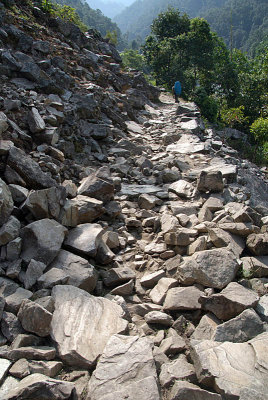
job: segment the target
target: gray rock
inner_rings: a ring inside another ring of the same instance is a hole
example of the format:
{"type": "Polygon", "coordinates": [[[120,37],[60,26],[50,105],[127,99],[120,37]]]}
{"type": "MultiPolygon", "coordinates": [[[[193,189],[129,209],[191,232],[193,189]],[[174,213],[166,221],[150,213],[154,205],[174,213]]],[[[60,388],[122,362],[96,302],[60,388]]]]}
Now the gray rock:
{"type": "Polygon", "coordinates": [[[9,218],[13,209],[14,204],[13,201],[11,193],[8,187],[4,181],[0,178],[0,226],[2,226],[9,218]]]}
{"type": "Polygon", "coordinates": [[[186,381],[175,381],[175,382],[169,394],[168,395],[168,400],[220,400],[222,399],[221,395],[207,391],[207,390],[202,389],[198,386],[186,381]]]}
{"type": "Polygon", "coordinates": [[[193,285],[188,287],[176,287],[168,290],[166,297],[164,302],[163,309],[168,311],[177,310],[197,310],[202,308],[199,302],[199,298],[202,296],[203,292],[193,285]]]}
{"type": "Polygon", "coordinates": [[[162,386],[165,387],[169,386],[173,383],[178,380],[188,380],[194,382],[196,378],[194,366],[188,362],[185,355],[180,355],[177,359],[168,363],[162,365],[160,374],[159,379],[162,386]]]}
{"type": "Polygon", "coordinates": [[[94,372],[89,383],[87,400],[113,400],[131,397],[132,400],[160,400],[157,384],[157,376],[152,351],[152,345],[146,337],[114,335],[110,338],[94,372]]]}
{"type": "Polygon", "coordinates": [[[68,281],[70,277],[68,273],[65,271],[58,268],[51,268],[49,271],[45,272],[42,276],[38,278],[37,282],[38,288],[43,289],[50,289],[57,285],[65,285],[68,281]]]}
{"type": "Polygon", "coordinates": [[[268,322],[268,294],[267,294],[263,296],[262,296],[259,301],[256,308],[257,313],[260,315],[261,319],[265,321],[266,322],[268,322]]]}
{"type": "Polygon", "coordinates": [[[161,278],[153,289],[151,290],[149,295],[152,301],[156,304],[163,304],[164,300],[169,289],[170,289],[174,287],[178,284],[176,279],[170,278],[161,278]]]}
{"type": "Polygon", "coordinates": [[[50,325],[52,318],[52,314],[38,304],[32,301],[28,300],[24,300],[22,303],[18,313],[18,317],[23,327],[26,331],[34,333],[42,337],[48,336],[50,332],[50,325]]]}
{"type": "Polygon", "coordinates": [[[114,194],[114,186],[112,182],[111,181],[102,179],[94,174],[92,174],[86,178],[84,178],[81,184],[78,188],[78,195],[82,195],[94,198],[103,201],[104,203],[109,201],[113,198],[114,194]]]}
{"type": "Polygon", "coordinates": [[[24,288],[19,287],[16,291],[16,292],[10,295],[5,298],[6,303],[5,306],[5,310],[12,313],[17,314],[23,300],[31,298],[31,297],[33,294],[31,291],[23,289],[24,288]]]}
{"type": "Polygon", "coordinates": [[[32,134],[38,133],[44,130],[45,128],[45,123],[43,119],[40,115],[38,111],[34,106],[29,113],[28,116],[28,122],[31,133],[34,133],[32,134]]]}
{"type": "Polygon", "coordinates": [[[26,272],[24,276],[24,285],[26,289],[28,289],[32,287],[37,281],[38,279],[43,273],[46,268],[46,265],[43,263],[32,259],[28,265],[26,272]]]}
{"type": "Polygon", "coordinates": [[[103,272],[102,275],[104,283],[108,287],[117,285],[128,281],[136,278],[136,275],[134,271],[130,268],[125,266],[126,267],[111,268],[108,270],[103,272]]]}
{"type": "Polygon", "coordinates": [[[79,195],[74,198],[67,201],[61,211],[60,222],[65,226],[75,227],[79,224],[88,223],[92,222],[98,218],[105,213],[105,209],[103,206],[103,202],[99,200],[92,198],[87,196],[79,195]]]}
{"type": "Polygon", "coordinates": [[[215,333],[211,339],[220,342],[233,342],[238,343],[245,342],[264,332],[264,326],[261,320],[254,310],[250,309],[246,309],[240,314],[236,317],[216,327],[215,333]]]}
{"type": "Polygon", "coordinates": [[[173,318],[169,315],[165,313],[158,311],[152,311],[147,314],[146,314],[144,318],[147,323],[150,324],[157,324],[166,326],[171,327],[174,321],[173,318]]]}
{"type": "Polygon", "coordinates": [[[267,349],[268,343],[268,333],[266,332],[245,343],[235,343],[225,342],[220,344],[217,342],[208,340],[200,341],[192,341],[192,349],[191,354],[198,379],[201,384],[213,389],[227,398],[239,398],[241,391],[250,387],[256,383],[267,392],[267,375],[266,370],[268,353],[267,349]]]}
{"type": "Polygon", "coordinates": [[[239,258],[243,251],[245,247],[245,240],[239,236],[233,235],[219,228],[208,228],[208,230],[209,236],[214,245],[218,248],[224,247],[233,252],[236,257],[239,258]]]}
{"type": "Polygon", "coordinates": [[[1,326],[1,330],[3,334],[7,339],[7,340],[11,342],[15,339],[18,334],[23,333],[24,333],[24,330],[21,325],[20,322],[16,316],[12,313],[6,312],[4,311],[2,315],[1,326]]]}
{"type": "Polygon", "coordinates": [[[65,246],[74,251],[81,253],[82,256],[86,256],[95,257],[97,253],[98,248],[102,240],[102,235],[104,231],[100,224],[94,224],[88,223],[86,224],[80,224],[75,228],[70,230],[67,237],[64,242],[65,246]]]}
{"type": "Polygon", "coordinates": [[[145,274],[140,280],[141,285],[147,288],[152,288],[157,284],[160,279],[166,276],[165,271],[162,269],[155,272],[149,274],[145,274]]]}
{"type": "Polygon", "coordinates": [[[13,261],[18,260],[21,251],[22,239],[19,237],[18,237],[7,244],[6,249],[6,259],[9,261],[13,261]]]}
{"type": "MultiPolygon", "coordinates": [[[[29,156],[25,154],[25,152],[15,146],[10,149],[8,158],[7,162],[10,167],[16,171],[19,175],[26,183],[28,188],[36,189],[52,187],[57,185],[56,181],[50,177],[47,173],[43,172],[39,165],[29,156]]],[[[15,182],[9,182],[12,183],[17,183],[15,182]]]]}
{"type": "Polygon", "coordinates": [[[8,373],[9,370],[11,366],[11,362],[9,360],[2,358],[0,358],[0,386],[3,382],[3,381],[8,373]]]}
{"type": "Polygon", "coordinates": [[[198,252],[185,261],[184,263],[179,265],[177,269],[177,277],[180,282],[186,285],[197,283],[214,288],[221,289],[233,280],[239,267],[238,263],[235,256],[231,251],[224,249],[213,249],[198,252]]]}
{"type": "Polygon", "coordinates": [[[19,236],[20,225],[20,221],[16,218],[14,216],[10,216],[6,223],[0,227],[0,246],[6,245],[8,243],[19,236]]]}
{"type": "Polygon", "coordinates": [[[59,373],[63,366],[62,362],[56,361],[45,361],[39,360],[41,361],[35,360],[33,360],[29,362],[29,371],[32,373],[39,373],[53,378],[54,377],[59,373]]]}
{"type": "Polygon", "coordinates": [[[36,219],[53,218],[58,220],[61,208],[65,204],[66,194],[65,188],[61,187],[51,187],[51,188],[40,190],[30,192],[25,202],[22,206],[22,210],[28,210],[36,219]]]}
{"type": "Polygon", "coordinates": [[[243,276],[247,278],[250,277],[268,277],[268,257],[266,256],[264,257],[245,257],[241,258],[243,271],[243,276]]]}
{"type": "Polygon", "coordinates": [[[65,250],[60,250],[59,254],[56,257],[50,265],[49,268],[57,268],[61,270],[69,276],[69,277],[66,283],[80,288],[88,292],[92,292],[95,288],[97,281],[98,275],[94,267],[85,259],[65,250]]]}
{"type": "Polygon", "coordinates": [[[223,179],[221,171],[213,172],[201,171],[197,184],[197,189],[201,192],[219,192],[223,191],[224,187],[223,179]]]}
{"type": "Polygon", "coordinates": [[[194,186],[190,183],[184,180],[180,180],[178,181],[173,183],[169,186],[168,190],[173,193],[174,193],[181,198],[190,198],[193,196],[194,190],[194,186]]]}
{"type": "Polygon", "coordinates": [[[2,350],[0,347],[0,356],[4,355],[4,357],[13,361],[16,361],[20,359],[24,358],[28,360],[45,360],[49,361],[54,359],[56,355],[56,351],[55,348],[46,346],[41,346],[29,347],[25,347],[15,348],[11,348],[7,350],[5,349],[2,350]]]}
{"type": "Polygon", "coordinates": [[[48,219],[44,219],[32,223],[28,225],[21,230],[22,244],[22,250],[21,257],[24,261],[28,262],[32,259],[42,262],[47,265],[54,259],[60,250],[62,244],[66,233],[67,229],[55,221],[48,219]]]}
{"type": "Polygon", "coordinates": [[[29,375],[30,375],[29,364],[27,360],[25,359],[20,359],[14,363],[9,372],[11,375],[17,378],[22,379],[29,375]]]}
{"type": "Polygon", "coordinates": [[[13,200],[15,204],[20,204],[25,201],[29,193],[29,190],[26,188],[22,186],[14,184],[10,184],[9,187],[10,191],[12,195],[13,200]]]}
{"type": "Polygon", "coordinates": [[[115,303],[107,299],[95,297],[80,289],[70,286],[55,286],[52,291],[52,296],[55,302],[55,309],[53,316],[51,327],[51,336],[57,345],[60,358],[70,365],[89,368],[93,366],[103,350],[107,342],[112,335],[116,333],[123,333],[126,329],[128,322],[122,319],[123,309],[115,303]]]}
{"type": "Polygon", "coordinates": [[[253,308],[258,304],[259,296],[252,290],[244,288],[243,286],[235,282],[230,282],[228,286],[219,293],[206,297],[204,296],[199,299],[202,305],[205,310],[213,312],[219,319],[225,320],[225,321],[235,317],[248,308],[253,308]]]}
{"type": "Polygon", "coordinates": [[[75,387],[73,383],[64,381],[58,380],[53,379],[41,374],[35,373],[28,376],[21,380],[15,388],[11,389],[7,396],[4,400],[22,400],[28,397],[28,398],[43,399],[48,398],[52,400],[78,400],[77,393],[75,387]]]}
{"type": "Polygon", "coordinates": [[[261,234],[252,234],[247,237],[247,246],[250,251],[253,255],[259,256],[263,256],[268,255],[268,232],[261,234]]]}

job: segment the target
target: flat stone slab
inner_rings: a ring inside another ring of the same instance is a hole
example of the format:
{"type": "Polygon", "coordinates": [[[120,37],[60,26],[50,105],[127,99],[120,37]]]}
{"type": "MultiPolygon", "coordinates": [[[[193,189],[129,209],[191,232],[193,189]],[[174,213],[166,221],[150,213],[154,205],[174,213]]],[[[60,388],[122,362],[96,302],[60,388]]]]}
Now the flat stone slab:
{"type": "Polygon", "coordinates": [[[150,185],[126,184],[122,184],[121,190],[121,194],[135,197],[139,196],[143,194],[152,194],[157,193],[162,190],[162,188],[158,186],[150,185]]]}
{"type": "Polygon", "coordinates": [[[95,297],[80,289],[72,286],[62,285],[53,287],[52,296],[55,302],[55,309],[51,324],[51,337],[56,342],[59,355],[62,360],[70,365],[85,368],[93,367],[99,357],[102,353],[105,346],[111,336],[117,333],[123,333],[127,327],[127,321],[122,318],[123,312],[122,308],[114,302],[104,298],[95,297]]]}
{"type": "Polygon", "coordinates": [[[94,372],[89,383],[87,400],[117,400],[121,399],[142,400],[160,400],[157,384],[157,375],[152,350],[152,343],[146,337],[115,335],[110,338],[107,344],[94,372]]]}
{"type": "Polygon", "coordinates": [[[168,145],[166,149],[168,153],[169,152],[183,154],[192,154],[201,152],[201,153],[205,151],[205,144],[201,142],[199,138],[193,135],[187,134],[183,134],[179,140],[176,143],[168,145]]]}

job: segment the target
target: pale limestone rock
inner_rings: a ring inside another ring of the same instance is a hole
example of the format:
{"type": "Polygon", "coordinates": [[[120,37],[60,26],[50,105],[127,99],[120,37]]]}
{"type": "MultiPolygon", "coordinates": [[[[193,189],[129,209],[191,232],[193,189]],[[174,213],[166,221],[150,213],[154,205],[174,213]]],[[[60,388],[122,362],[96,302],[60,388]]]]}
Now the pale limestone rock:
{"type": "Polygon", "coordinates": [[[110,339],[107,344],[89,383],[87,400],[115,400],[127,398],[134,400],[159,400],[160,398],[157,386],[157,377],[152,350],[152,344],[146,337],[114,335],[110,339]]]}
{"type": "Polygon", "coordinates": [[[76,287],[63,285],[54,287],[52,291],[52,296],[55,302],[55,308],[51,325],[51,336],[56,343],[60,358],[70,365],[82,367],[92,367],[102,352],[107,342],[112,335],[116,333],[121,333],[125,331],[128,323],[122,317],[123,312],[122,308],[115,303],[107,299],[95,297],[76,287]]]}
{"type": "Polygon", "coordinates": [[[160,279],[156,285],[151,291],[149,295],[152,301],[156,304],[163,304],[163,302],[166,296],[168,290],[172,288],[173,287],[177,286],[177,280],[172,278],[165,278],[165,277],[160,279]]]}
{"type": "Polygon", "coordinates": [[[220,344],[217,342],[209,340],[198,341],[192,340],[192,350],[191,354],[196,371],[197,376],[200,383],[215,390],[227,398],[239,398],[241,391],[250,387],[255,384],[267,391],[268,387],[267,380],[268,354],[268,333],[266,332],[245,343],[235,343],[225,342],[220,344]]]}
{"type": "Polygon", "coordinates": [[[173,318],[169,315],[165,313],[158,311],[152,311],[150,312],[144,316],[145,321],[149,324],[158,324],[163,325],[168,327],[172,326],[173,322],[174,322],[173,318]]]}
{"type": "Polygon", "coordinates": [[[184,380],[195,381],[196,377],[195,373],[194,366],[188,362],[185,355],[180,355],[177,359],[168,363],[162,365],[162,366],[159,378],[160,382],[163,387],[167,387],[173,383],[177,380],[184,380]]]}
{"type": "Polygon", "coordinates": [[[194,310],[201,309],[201,305],[198,300],[202,296],[203,292],[193,285],[188,287],[176,287],[168,290],[166,297],[164,302],[163,309],[168,311],[177,310],[194,310]]]}
{"type": "Polygon", "coordinates": [[[175,383],[172,388],[168,395],[167,399],[170,400],[221,400],[222,398],[221,396],[215,393],[210,392],[206,390],[202,389],[198,386],[191,383],[187,381],[184,381],[176,380],[175,383]]]}
{"type": "Polygon", "coordinates": [[[12,389],[10,391],[5,399],[6,400],[22,400],[26,398],[48,398],[51,400],[78,400],[77,393],[75,387],[73,383],[64,381],[58,380],[53,379],[41,374],[35,373],[28,376],[22,380],[12,389]]]}

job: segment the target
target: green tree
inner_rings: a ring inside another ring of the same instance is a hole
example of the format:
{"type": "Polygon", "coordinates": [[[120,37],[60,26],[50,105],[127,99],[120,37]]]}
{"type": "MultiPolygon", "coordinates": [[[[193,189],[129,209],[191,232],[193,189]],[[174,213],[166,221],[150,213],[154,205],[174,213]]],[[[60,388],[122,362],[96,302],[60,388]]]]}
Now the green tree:
{"type": "Polygon", "coordinates": [[[146,68],[144,58],[137,50],[129,49],[125,49],[124,52],[120,53],[122,60],[124,65],[131,68],[142,71],[145,71],[146,68]]]}

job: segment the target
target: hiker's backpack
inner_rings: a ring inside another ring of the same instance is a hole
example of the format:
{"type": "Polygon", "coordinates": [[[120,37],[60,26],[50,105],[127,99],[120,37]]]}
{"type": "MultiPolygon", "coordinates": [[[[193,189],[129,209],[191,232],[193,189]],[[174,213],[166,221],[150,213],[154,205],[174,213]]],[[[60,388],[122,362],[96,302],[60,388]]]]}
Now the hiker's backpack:
{"type": "Polygon", "coordinates": [[[174,87],[174,91],[176,95],[180,95],[181,93],[181,83],[178,81],[176,81],[174,87]]]}

